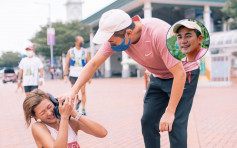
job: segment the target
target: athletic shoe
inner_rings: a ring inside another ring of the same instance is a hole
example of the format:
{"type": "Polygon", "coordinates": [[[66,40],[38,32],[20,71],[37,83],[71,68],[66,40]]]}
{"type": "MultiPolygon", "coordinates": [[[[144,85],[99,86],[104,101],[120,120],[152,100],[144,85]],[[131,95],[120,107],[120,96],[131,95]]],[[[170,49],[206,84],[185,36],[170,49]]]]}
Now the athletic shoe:
{"type": "Polygon", "coordinates": [[[85,109],[82,109],[82,115],[86,115],[86,113],[85,109]]]}

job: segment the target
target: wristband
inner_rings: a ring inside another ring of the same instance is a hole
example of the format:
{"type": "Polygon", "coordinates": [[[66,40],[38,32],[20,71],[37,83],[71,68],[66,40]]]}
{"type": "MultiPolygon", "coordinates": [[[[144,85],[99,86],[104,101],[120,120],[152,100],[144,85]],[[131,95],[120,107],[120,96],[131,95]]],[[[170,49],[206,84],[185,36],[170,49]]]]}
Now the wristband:
{"type": "Polygon", "coordinates": [[[38,78],[40,79],[38,80],[43,82],[44,80],[44,78],[38,78]]]}
{"type": "Polygon", "coordinates": [[[80,112],[78,112],[75,118],[77,120],[79,120],[82,115],[82,113],[80,112]]]}
{"type": "Polygon", "coordinates": [[[64,76],[68,76],[68,74],[64,74],[64,76]]]}
{"type": "Polygon", "coordinates": [[[17,80],[18,83],[22,82],[22,80],[17,80]]]}

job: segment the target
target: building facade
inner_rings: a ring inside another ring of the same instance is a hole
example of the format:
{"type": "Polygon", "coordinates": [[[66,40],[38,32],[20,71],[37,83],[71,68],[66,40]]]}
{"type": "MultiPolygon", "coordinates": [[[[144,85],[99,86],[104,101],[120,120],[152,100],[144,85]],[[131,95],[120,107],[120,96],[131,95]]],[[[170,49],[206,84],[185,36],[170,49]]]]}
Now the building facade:
{"type": "MultiPolygon", "coordinates": [[[[226,0],[118,0],[90,16],[82,21],[82,23],[90,24],[91,30],[89,47],[92,54],[92,56],[96,53],[100,46],[101,45],[94,45],[92,42],[93,37],[98,28],[99,20],[102,14],[107,11],[111,9],[121,9],[128,13],[131,17],[137,15],[138,15],[142,18],[148,18],[153,17],[161,19],[167,22],[171,25],[180,20],[189,18],[191,19],[195,19],[199,21],[205,25],[209,33],[225,30],[226,27],[224,23],[224,15],[221,11],[221,9],[225,4],[226,0]]],[[[123,62],[129,60],[128,55],[124,52],[118,53],[113,54],[110,58],[108,58],[103,66],[104,74],[105,77],[118,76],[125,78],[130,76],[137,75],[137,69],[141,70],[140,66],[135,66],[125,62],[123,62]],[[121,65],[121,62],[126,63],[121,65]]]]}

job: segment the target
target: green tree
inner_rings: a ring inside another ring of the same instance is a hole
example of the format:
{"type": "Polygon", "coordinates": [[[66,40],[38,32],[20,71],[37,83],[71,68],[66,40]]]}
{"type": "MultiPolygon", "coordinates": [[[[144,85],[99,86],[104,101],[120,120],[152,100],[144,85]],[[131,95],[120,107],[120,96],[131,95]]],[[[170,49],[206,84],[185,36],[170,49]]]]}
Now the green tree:
{"type": "Polygon", "coordinates": [[[176,45],[177,37],[175,36],[173,36],[167,39],[167,46],[169,51],[172,56],[179,60],[183,59],[186,55],[181,52],[181,50],[177,49],[179,47],[175,47],[179,45],[176,45]]]}
{"type": "Polygon", "coordinates": [[[237,29],[237,0],[227,0],[226,5],[222,8],[222,12],[223,12],[229,17],[225,18],[229,20],[231,18],[232,21],[230,22],[228,22],[230,26],[230,29],[237,29]]]}
{"type": "Polygon", "coordinates": [[[3,52],[0,58],[0,67],[14,67],[18,66],[19,63],[21,59],[20,58],[20,53],[16,52],[3,52]]]}
{"type": "MultiPolygon", "coordinates": [[[[65,24],[61,22],[57,22],[52,24],[52,26],[55,30],[55,44],[53,47],[53,53],[54,57],[57,57],[62,55],[62,53],[66,53],[68,50],[69,49],[74,46],[74,38],[79,35],[83,37],[85,42],[88,42],[89,40],[89,36],[90,30],[89,26],[78,22],[79,21],[74,21],[65,24]]],[[[36,36],[32,38],[31,41],[34,45],[36,50],[36,53],[46,57],[47,58],[51,57],[50,56],[50,47],[51,46],[47,45],[47,29],[49,26],[48,25],[41,27],[41,30],[34,35],[36,36]]]]}

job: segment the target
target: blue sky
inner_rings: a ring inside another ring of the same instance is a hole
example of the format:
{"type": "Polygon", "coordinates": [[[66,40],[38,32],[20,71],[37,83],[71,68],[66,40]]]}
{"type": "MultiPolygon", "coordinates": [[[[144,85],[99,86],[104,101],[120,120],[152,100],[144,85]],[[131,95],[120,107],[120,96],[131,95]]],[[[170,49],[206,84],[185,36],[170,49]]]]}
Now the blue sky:
{"type": "MultiPolygon", "coordinates": [[[[23,53],[26,46],[31,45],[29,39],[33,37],[36,32],[40,30],[40,26],[44,26],[48,21],[49,13],[47,4],[50,0],[1,0],[0,3],[0,53],[6,51],[17,51],[23,53]],[[38,4],[42,2],[44,4],[38,4]]],[[[116,0],[84,0],[82,12],[84,18],[85,18],[96,12],[115,1],[116,0]]],[[[66,22],[66,9],[65,4],[67,0],[51,0],[51,17],[52,22],[59,21],[66,22]]]]}

